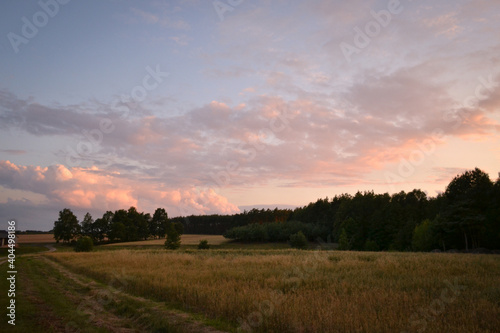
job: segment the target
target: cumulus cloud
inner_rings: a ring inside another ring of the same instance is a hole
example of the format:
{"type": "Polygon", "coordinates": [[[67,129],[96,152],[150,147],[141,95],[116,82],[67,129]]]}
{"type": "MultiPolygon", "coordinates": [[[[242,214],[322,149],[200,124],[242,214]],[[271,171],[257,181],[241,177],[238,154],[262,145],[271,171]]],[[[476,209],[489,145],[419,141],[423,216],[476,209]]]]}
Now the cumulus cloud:
{"type": "Polygon", "coordinates": [[[224,213],[234,213],[239,211],[237,207],[212,189],[198,189],[194,188],[180,189],[168,189],[165,185],[158,184],[143,177],[139,180],[126,178],[117,173],[107,172],[96,167],[88,168],[67,168],[62,165],[51,166],[43,168],[38,166],[22,166],[6,161],[0,161],[0,186],[11,189],[28,191],[43,194],[48,202],[64,207],[70,207],[81,210],[85,209],[105,211],[135,206],[150,213],[156,208],[161,207],[167,208],[174,215],[189,214],[224,213]]]}
{"type": "MultiPolygon", "coordinates": [[[[11,145],[0,153],[15,162],[0,162],[0,184],[5,188],[23,190],[45,195],[48,201],[85,208],[111,209],[135,205],[151,211],[160,202],[182,215],[183,211],[203,213],[237,211],[237,207],[212,189],[217,188],[247,188],[270,184],[280,187],[325,187],[367,183],[366,174],[398,161],[430,138],[434,145],[446,144],[447,138],[482,139],[499,135],[500,89],[490,84],[482,88],[479,73],[492,82],[500,82],[497,70],[499,64],[498,3],[490,1],[460,2],[453,4],[438,4],[432,1],[404,2],[404,8],[349,64],[340,51],[339,42],[352,42],[355,27],[362,27],[373,18],[371,12],[386,9],[387,2],[359,1],[313,1],[290,4],[286,13],[275,11],[273,2],[265,1],[239,6],[211,31],[218,45],[207,45],[194,53],[202,59],[196,69],[209,82],[215,78],[220,87],[231,86],[233,95],[220,97],[218,90],[207,89],[206,100],[194,102],[179,101],[179,109],[159,100],[117,105],[96,101],[67,106],[47,105],[0,90],[0,129],[5,131],[14,129],[35,139],[52,138],[49,154],[56,153],[57,161],[54,165],[25,166],[14,158],[27,154],[11,145]]],[[[182,10],[167,4],[156,8],[130,8],[128,14],[129,19],[181,31],[169,34],[177,43],[196,42],[190,26],[175,16],[182,10]]]]}

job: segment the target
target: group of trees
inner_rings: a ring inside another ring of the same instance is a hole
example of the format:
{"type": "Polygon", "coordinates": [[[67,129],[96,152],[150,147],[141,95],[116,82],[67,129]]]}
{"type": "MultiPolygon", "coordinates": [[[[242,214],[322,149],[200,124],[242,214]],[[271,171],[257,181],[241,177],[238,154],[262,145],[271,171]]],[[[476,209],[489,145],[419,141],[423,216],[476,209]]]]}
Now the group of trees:
{"type": "Polygon", "coordinates": [[[293,234],[300,231],[311,241],[319,239],[338,243],[341,250],[395,250],[406,251],[411,250],[426,251],[438,248],[443,250],[454,249],[468,250],[480,247],[493,249],[500,247],[500,179],[493,183],[486,173],[476,168],[455,177],[450,183],[443,194],[430,198],[422,190],[414,190],[407,193],[403,191],[392,195],[369,192],[359,192],[354,195],[343,194],[330,199],[326,198],[294,210],[289,214],[286,222],[274,223],[260,222],[227,230],[224,235],[228,238],[246,241],[285,241],[293,234]]]}
{"type": "Polygon", "coordinates": [[[372,191],[338,195],[332,199],[326,198],[295,209],[255,209],[232,215],[213,215],[178,217],[169,219],[165,209],[159,208],[152,214],[139,213],[133,206],[127,210],[107,211],[102,217],[94,220],[88,212],[81,223],[68,208],[59,212],[59,219],[54,224],[54,234],[57,241],[69,242],[79,235],[90,237],[94,242],[111,241],[129,241],[168,236],[166,247],[175,248],[179,241],[175,234],[224,234],[226,238],[244,241],[277,242],[289,241],[299,233],[308,240],[338,243],[339,249],[350,250],[407,250],[425,251],[439,248],[443,250],[454,249],[468,250],[481,247],[496,249],[500,247],[500,177],[494,184],[486,173],[476,168],[455,177],[447,187],[445,192],[435,197],[428,197],[423,191],[416,189],[407,193],[403,191],[395,194],[376,194],[372,191]]]}
{"type": "MultiPolygon", "coordinates": [[[[54,236],[57,241],[69,242],[81,236],[87,236],[95,243],[99,243],[106,240],[111,242],[145,240],[149,238],[163,238],[169,233],[173,236],[176,232],[179,236],[183,231],[183,225],[169,221],[167,212],[162,208],[157,208],[152,217],[149,213],[138,212],[135,207],[131,207],[127,210],[121,209],[114,212],[110,211],[105,212],[101,218],[93,219],[90,213],[86,214],[80,224],[75,214],[70,209],[66,208],[59,212],[59,219],[54,222],[54,236]]],[[[180,240],[174,240],[175,245],[180,240]]],[[[171,235],[170,239],[175,238],[171,235]]]]}

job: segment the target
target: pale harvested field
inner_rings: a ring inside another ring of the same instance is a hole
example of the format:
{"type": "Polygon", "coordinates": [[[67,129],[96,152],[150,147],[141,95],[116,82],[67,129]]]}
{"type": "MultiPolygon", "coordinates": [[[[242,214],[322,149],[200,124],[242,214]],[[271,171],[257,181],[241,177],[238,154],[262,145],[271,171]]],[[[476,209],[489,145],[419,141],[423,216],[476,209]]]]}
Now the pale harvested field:
{"type": "Polygon", "coordinates": [[[30,244],[41,243],[39,244],[48,243],[55,243],[55,240],[53,234],[34,234],[26,235],[22,234],[17,236],[17,243],[20,244],[30,244]]]}
{"type": "MultiPolygon", "coordinates": [[[[212,245],[218,245],[229,242],[221,235],[181,235],[181,243],[184,245],[197,245],[200,240],[204,239],[208,240],[208,243],[212,245]]],[[[27,235],[21,234],[23,235],[18,235],[17,242],[19,244],[34,244],[55,243],[55,240],[53,234],[37,234],[27,235]]],[[[166,239],[157,239],[144,241],[128,242],[115,243],[111,244],[103,245],[106,246],[136,246],[159,245],[164,245],[166,239]]]]}
{"type": "Polygon", "coordinates": [[[284,250],[213,250],[207,251],[120,250],[111,252],[75,253],[52,253],[46,255],[75,271],[106,283],[120,276],[126,292],[174,305],[178,308],[203,313],[209,317],[230,322],[235,328],[241,325],[244,330],[267,332],[479,332],[497,332],[500,325],[500,255],[393,253],[331,252],[284,250]]]}
{"type": "MultiPolygon", "coordinates": [[[[200,235],[188,234],[181,236],[181,245],[198,245],[201,240],[206,239],[210,245],[219,245],[230,241],[226,239],[221,235],[200,235]]],[[[133,246],[164,245],[165,241],[165,237],[161,239],[156,239],[144,241],[124,242],[115,243],[104,245],[105,246],[133,246]]]]}

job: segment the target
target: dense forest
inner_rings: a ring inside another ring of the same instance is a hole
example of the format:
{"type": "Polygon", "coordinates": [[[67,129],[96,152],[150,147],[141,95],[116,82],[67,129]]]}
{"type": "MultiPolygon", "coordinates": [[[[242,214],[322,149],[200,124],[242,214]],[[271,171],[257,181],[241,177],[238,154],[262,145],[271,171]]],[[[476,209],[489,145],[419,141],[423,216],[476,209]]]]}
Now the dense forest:
{"type": "Polygon", "coordinates": [[[223,232],[226,238],[244,241],[287,241],[291,235],[300,231],[311,241],[333,242],[338,244],[340,249],[371,250],[427,251],[435,249],[447,250],[454,249],[468,250],[481,248],[500,249],[500,178],[494,184],[486,173],[476,168],[455,177],[447,186],[445,192],[435,197],[428,197],[422,190],[414,190],[407,193],[403,191],[392,195],[369,192],[359,192],[354,195],[344,194],[330,198],[320,199],[304,207],[293,210],[255,210],[232,216],[191,217],[185,218],[186,229],[193,233],[200,232],[205,228],[214,230],[218,233],[229,225],[235,226],[223,232]]]}
{"type": "Polygon", "coordinates": [[[70,241],[79,235],[90,236],[95,242],[110,241],[129,241],[159,237],[164,238],[168,227],[175,227],[180,233],[197,234],[223,234],[227,238],[241,241],[278,242],[288,241],[292,235],[302,232],[309,241],[337,244],[339,249],[350,250],[372,250],[427,251],[435,249],[447,250],[456,249],[468,251],[479,248],[500,249],[500,177],[494,184],[486,173],[476,168],[455,177],[447,186],[445,192],[435,197],[428,197],[422,190],[392,194],[376,194],[372,191],[353,195],[345,194],[319,200],[306,206],[293,209],[255,209],[232,215],[209,215],[168,218],[167,212],[159,207],[153,215],[139,212],[133,206],[128,210],[109,211],[94,221],[88,212],[81,224],[68,208],[60,212],[59,220],[54,223],[54,232],[57,240],[70,241]]]}

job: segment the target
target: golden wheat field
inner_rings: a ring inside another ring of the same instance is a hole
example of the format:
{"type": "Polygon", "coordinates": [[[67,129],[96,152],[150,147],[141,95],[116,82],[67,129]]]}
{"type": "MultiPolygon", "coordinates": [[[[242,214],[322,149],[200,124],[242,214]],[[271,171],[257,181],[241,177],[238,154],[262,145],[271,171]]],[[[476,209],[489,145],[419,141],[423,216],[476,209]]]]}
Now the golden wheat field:
{"type": "Polygon", "coordinates": [[[492,255],[345,252],[282,250],[223,250],[170,252],[162,250],[120,250],[111,252],[75,253],[52,253],[47,256],[74,271],[96,279],[104,283],[118,279],[123,290],[141,296],[165,302],[180,309],[201,313],[211,318],[228,322],[235,330],[269,332],[497,332],[500,325],[500,256],[492,255]]]}

